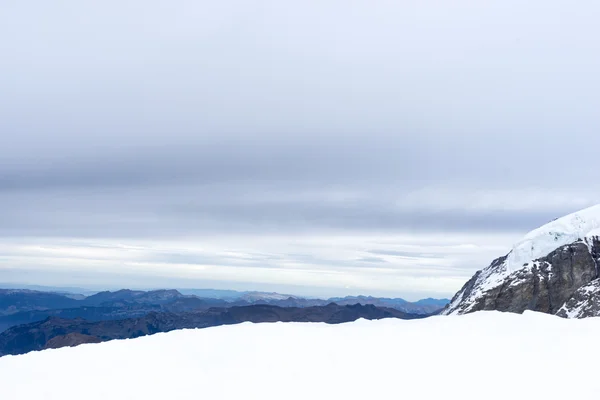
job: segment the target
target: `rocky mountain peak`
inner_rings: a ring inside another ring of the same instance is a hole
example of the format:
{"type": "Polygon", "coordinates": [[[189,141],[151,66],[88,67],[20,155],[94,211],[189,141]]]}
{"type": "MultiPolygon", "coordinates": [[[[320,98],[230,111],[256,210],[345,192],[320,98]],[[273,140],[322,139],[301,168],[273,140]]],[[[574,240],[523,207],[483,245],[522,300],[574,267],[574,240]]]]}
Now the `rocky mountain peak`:
{"type": "Polygon", "coordinates": [[[600,307],[594,306],[600,298],[600,289],[598,265],[600,258],[600,204],[555,220],[529,233],[506,255],[495,260],[486,268],[476,273],[455,296],[442,314],[462,314],[482,310],[495,310],[521,313],[526,310],[530,310],[578,318],[600,315],[600,307]]]}

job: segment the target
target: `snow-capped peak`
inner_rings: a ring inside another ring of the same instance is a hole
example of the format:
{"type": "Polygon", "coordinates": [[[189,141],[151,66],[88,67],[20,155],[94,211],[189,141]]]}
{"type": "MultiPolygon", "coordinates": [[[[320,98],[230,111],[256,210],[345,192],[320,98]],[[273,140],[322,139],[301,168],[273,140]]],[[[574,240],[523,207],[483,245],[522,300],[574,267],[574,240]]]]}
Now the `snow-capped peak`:
{"type": "MultiPolygon", "coordinates": [[[[479,272],[459,291],[442,314],[466,313],[476,310],[480,307],[487,309],[494,309],[495,300],[488,304],[482,304],[492,291],[499,288],[506,283],[510,283],[509,288],[520,285],[532,274],[543,269],[546,280],[552,279],[554,266],[537,261],[547,256],[558,248],[578,242],[583,241],[591,256],[595,238],[600,237],[600,205],[596,205],[559,218],[536,229],[526,234],[522,240],[515,244],[506,257],[501,257],[479,272]]],[[[594,278],[598,276],[597,265],[588,265],[592,271],[587,277],[578,276],[582,279],[594,278]]],[[[596,263],[590,258],[590,264],[596,263]]],[[[499,296],[496,292],[492,297],[499,296]]]]}
{"type": "Polygon", "coordinates": [[[509,254],[505,263],[506,268],[506,272],[510,273],[523,268],[525,264],[529,264],[534,260],[544,257],[557,248],[586,238],[592,236],[596,236],[600,235],[600,205],[596,205],[557,219],[534,230],[525,235],[523,239],[514,246],[509,254]]]}

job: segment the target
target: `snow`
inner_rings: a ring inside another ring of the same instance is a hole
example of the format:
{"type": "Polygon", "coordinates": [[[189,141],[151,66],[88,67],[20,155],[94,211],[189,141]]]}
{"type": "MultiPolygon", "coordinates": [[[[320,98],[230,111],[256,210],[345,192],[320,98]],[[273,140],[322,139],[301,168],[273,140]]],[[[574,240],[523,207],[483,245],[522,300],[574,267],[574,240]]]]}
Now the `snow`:
{"type": "Polygon", "coordinates": [[[592,207],[564,216],[528,233],[523,239],[513,247],[506,261],[506,268],[508,273],[521,269],[523,265],[545,256],[557,248],[584,239],[590,235],[597,235],[600,228],[600,204],[592,207]]]}
{"type": "Polygon", "coordinates": [[[565,311],[566,313],[566,317],[570,319],[575,318],[580,318],[584,309],[586,305],[586,303],[585,302],[581,302],[571,309],[568,308],[566,304],[562,306],[559,312],[565,311]]]}
{"type": "Polygon", "coordinates": [[[494,312],[479,312],[463,316],[437,317],[411,321],[395,320],[365,321],[336,325],[299,323],[245,324],[196,330],[184,330],[135,339],[80,346],[0,358],[0,392],[3,399],[87,400],[156,399],[291,399],[442,399],[595,398],[597,371],[590,367],[590,360],[600,359],[600,347],[591,345],[600,334],[600,319],[568,320],[548,315],[528,312],[522,315],[494,312]]]}

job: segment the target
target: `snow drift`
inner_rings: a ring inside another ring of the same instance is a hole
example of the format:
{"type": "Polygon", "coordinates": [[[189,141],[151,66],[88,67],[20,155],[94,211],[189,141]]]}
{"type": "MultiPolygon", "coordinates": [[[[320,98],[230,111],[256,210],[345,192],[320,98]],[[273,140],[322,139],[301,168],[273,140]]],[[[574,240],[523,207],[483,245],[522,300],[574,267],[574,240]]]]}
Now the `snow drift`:
{"type": "Polygon", "coordinates": [[[246,324],[205,329],[176,331],[141,338],[9,356],[0,359],[0,392],[3,399],[87,400],[154,399],[303,399],[452,399],[595,398],[597,372],[589,362],[600,357],[600,349],[593,345],[600,334],[600,319],[569,320],[530,311],[522,315],[496,312],[480,312],[463,316],[442,316],[410,321],[396,320],[360,321],[338,325],[302,323],[246,324]]]}

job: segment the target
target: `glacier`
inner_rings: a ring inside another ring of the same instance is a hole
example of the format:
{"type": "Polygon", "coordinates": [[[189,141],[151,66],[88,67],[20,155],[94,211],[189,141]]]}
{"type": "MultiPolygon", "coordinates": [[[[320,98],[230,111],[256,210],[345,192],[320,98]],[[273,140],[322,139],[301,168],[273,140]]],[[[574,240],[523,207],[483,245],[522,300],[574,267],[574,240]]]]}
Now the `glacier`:
{"type": "Polygon", "coordinates": [[[506,271],[510,273],[522,268],[527,264],[531,263],[535,260],[545,256],[558,247],[591,237],[600,235],[600,205],[594,206],[581,210],[557,219],[549,223],[526,234],[524,238],[513,247],[508,256],[506,262],[506,271]]]}

